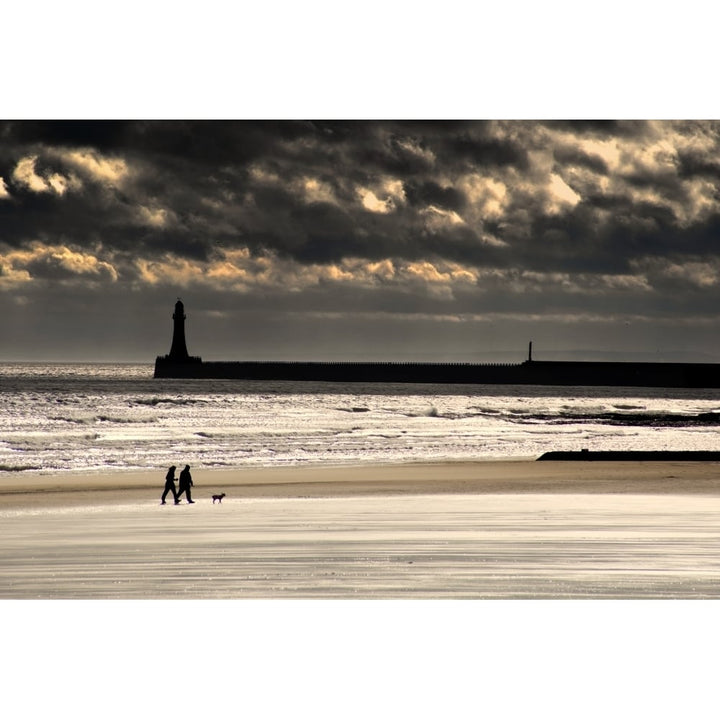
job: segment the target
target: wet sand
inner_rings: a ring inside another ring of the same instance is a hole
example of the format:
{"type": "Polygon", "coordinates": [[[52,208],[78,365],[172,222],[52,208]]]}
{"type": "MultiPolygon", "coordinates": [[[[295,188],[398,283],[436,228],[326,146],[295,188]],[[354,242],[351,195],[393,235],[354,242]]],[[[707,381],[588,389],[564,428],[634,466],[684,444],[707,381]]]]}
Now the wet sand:
{"type": "MultiPolygon", "coordinates": [[[[473,462],[408,464],[380,466],[301,467],[230,470],[208,470],[193,468],[193,499],[209,503],[213,494],[225,492],[228,498],[307,498],[410,494],[523,494],[527,493],[618,494],[671,494],[720,495],[720,463],[689,462],[543,462],[521,460],[473,462]]],[[[164,468],[154,472],[129,472],[95,475],[0,476],[0,508],[41,507],[128,503],[158,501],[164,486],[164,468]]]]}
{"type": "Polygon", "coordinates": [[[194,472],[193,505],[160,505],[164,473],[6,478],[1,487],[0,598],[88,599],[391,598],[711,598],[719,596],[720,571],[714,550],[720,541],[718,466],[712,463],[593,463],[511,461],[333,468],[329,467],[194,472]],[[212,494],[226,492],[222,505],[212,503],[212,494]]]}
{"type": "Polygon", "coordinates": [[[17,717],[42,715],[63,704],[78,717],[95,717],[111,696],[117,716],[137,711],[138,699],[149,713],[182,717],[227,716],[228,708],[258,717],[288,716],[309,705],[317,717],[337,717],[338,706],[355,718],[378,714],[378,701],[394,716],[433,717],[489,708],[489,715],[532,715],[545,706],[557,717],[610,716],[623,706],[634,715],[696,715],[709,706],[697,687],[712,687],[712,664],[701,658],[717,642],[712,603],[680,603],[676,600],[720,598],[720,465],[692,462],[608,463],[510,461],[361,467],[218,471],[193,468],[195,505],[159,505],[165,471],[77,476],[0,476],[0,597],[9,627],[8,659],[10,703],[17,717]],[[618,700],[617,689],[657,687],[657,677],[670,679],[672,688],[688,671],[693,680],[673,700],[642,691],[634,705],[618,700]],[[188,667],[189,686],[179,694],[173,686],[182,667],[188,667]],[[597,696],[597,677],[606,678],[616,690],[597,696]],[[570,602],[566,600],[652,600],[632,603],[570,602]],[[212,505],[211,494],[227,492],[222,505],[212,505]],[[517,699],[518,682],[532,689],[517,699]],[[430,697],[417,687],[442,688],[430,697]],[[565,602],[496,602],[521,599],[565,602]],[[37,693],[37,677],[43,677],[43,693],[37,693]],[[118,677],[129,690],[117,693],[118,677]]]}

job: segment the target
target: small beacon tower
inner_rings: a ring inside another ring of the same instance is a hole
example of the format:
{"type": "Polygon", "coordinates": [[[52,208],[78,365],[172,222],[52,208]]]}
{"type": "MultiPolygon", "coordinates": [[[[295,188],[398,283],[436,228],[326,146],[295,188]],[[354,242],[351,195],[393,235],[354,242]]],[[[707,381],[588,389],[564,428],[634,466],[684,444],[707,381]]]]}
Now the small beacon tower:
{"type": "Polygon", "coordinates": [[[175,305],[175,310],[173,316],[174,325],[171,349],[169,355],[170,360],[182,362],[188,360],[189,356],[186,345],[184,325],[186,317],[184,313],[184,305],[179,298],[175,305]]]}

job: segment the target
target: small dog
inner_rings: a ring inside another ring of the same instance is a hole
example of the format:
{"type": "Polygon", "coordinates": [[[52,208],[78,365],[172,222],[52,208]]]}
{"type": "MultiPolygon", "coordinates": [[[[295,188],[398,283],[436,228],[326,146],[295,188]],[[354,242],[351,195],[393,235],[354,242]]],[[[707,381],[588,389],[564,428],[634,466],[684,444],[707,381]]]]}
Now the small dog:
{"type": "Polygon", "coordinates": [[[221,494],[212,495],[213,505],[217,501],[219,502],[217,503],[222,503],[222,499],[225,497],[225,493],[221,493],[221,494]]]}

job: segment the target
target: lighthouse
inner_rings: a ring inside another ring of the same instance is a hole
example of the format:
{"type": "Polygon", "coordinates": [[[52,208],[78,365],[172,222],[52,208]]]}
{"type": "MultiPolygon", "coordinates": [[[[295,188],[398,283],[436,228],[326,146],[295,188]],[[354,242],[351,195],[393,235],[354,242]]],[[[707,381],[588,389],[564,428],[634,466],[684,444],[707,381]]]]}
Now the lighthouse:
{"type": "Polygon", "coordinates": [[[156,357],[154,377],[195,377],[196,367],[202,364],[202,357],[190,356],[187,350],[184,325],[186,317],[183,302],[179,298],[175,305],[173,317],[174,328],[171,349],[169,354],[156,357]]]}
{"type": "Polygon", "coordinates": [[[174,326],[172,344],[168,359],[178,362],[188,361],[189,357],[186,345],[184,325],[186,317],[184,313],[184,305],[179,298],[176,303],[173,316],[174,326]]]}

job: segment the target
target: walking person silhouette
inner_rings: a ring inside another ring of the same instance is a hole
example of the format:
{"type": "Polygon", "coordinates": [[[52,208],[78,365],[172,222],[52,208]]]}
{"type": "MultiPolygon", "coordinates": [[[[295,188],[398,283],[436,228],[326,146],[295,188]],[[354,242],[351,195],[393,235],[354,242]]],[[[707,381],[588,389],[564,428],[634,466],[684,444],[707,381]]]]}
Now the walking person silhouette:
{"type": "Polygon", "coordinates": [[[166,474],[164,491],[161,497],[161,504],[166,504],[166,497],[169,492],[171,492],[173,496],[175,504],[179,504],[179,496],[176,491],[175,484],[175,474],[176,466],[171,466],[166,474]]]}
{"type": "Polygon", "coordinates": [[[193,484],[192,478],[190,472],[190,466],[187,464],[181,472],[179,478],[179,484],[177,496],[177,502],[179,502],[182,494],[185,493],[187,501],[190,504],[194,503],[191,497],[191,488],[193,484]]]}

